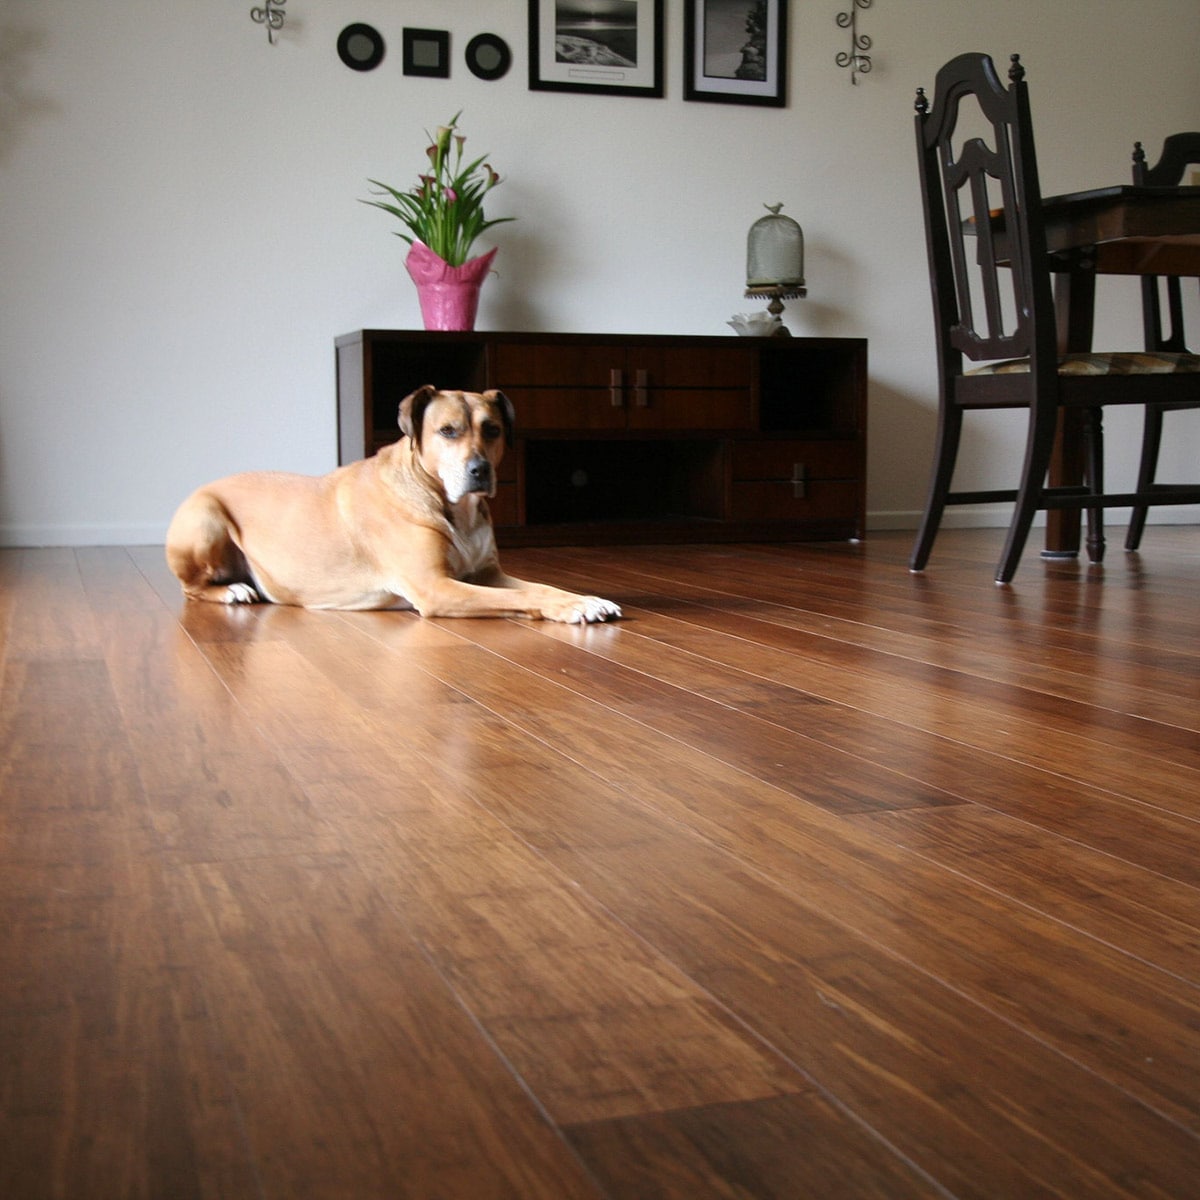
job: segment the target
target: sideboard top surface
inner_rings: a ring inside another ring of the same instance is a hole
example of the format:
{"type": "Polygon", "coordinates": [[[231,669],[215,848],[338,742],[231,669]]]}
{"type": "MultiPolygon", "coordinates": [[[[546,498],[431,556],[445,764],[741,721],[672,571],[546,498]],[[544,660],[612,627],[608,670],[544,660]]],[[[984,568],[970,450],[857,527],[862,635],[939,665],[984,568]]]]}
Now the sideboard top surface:
{"type": "Polygon", "coordinates": [[[364,329],[337,336],[335,346],[342,347],[367,342],[467,343],[515,343],[614,345],[740,345],[750,348],[796,345],[817,348],[822,346],[850,348],[866,347],[866,339],[849,337],[739,337],[734,334],[694,335],[506,331],[481,331],[459,332],[384,329],[364,329]]]}

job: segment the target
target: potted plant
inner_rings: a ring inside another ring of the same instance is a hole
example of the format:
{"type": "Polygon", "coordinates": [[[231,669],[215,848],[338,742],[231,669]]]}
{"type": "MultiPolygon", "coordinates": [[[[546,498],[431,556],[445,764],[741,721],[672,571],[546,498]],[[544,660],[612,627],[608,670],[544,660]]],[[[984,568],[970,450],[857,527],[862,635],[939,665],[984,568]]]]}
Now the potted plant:
{"type": "Polygon", "coordinates": [[[463,164],[465,136],[456,131],[461,109],[448,123],[438,128],[428,147],[429,168],[407,192],[375,180],[368,181],[390,199],[362,200],[397,217],[409,232],[395,231],[410,246],[405,265],[418,290],[425,329],[466,330],[473,329],[480,287],[496,253],[495,248],[480,257],[468,258],[475,241],[486,229],[515,217],[485,218],[484,198],[502,180],[483,155],[463,164]]]}

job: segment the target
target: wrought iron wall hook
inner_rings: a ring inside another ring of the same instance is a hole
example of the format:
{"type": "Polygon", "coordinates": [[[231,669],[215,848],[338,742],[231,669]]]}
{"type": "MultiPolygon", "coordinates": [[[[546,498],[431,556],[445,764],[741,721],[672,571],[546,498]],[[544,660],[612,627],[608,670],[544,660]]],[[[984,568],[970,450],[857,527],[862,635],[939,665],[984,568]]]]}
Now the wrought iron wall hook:
{"type": "Polygon", "coordinates": [[[839,28],[849,28],[851,32],[851,48],[849,52],[839,52],[836,57],[836,62],[839,67],[851,67],[851,84],[857,84],[857,75],[869,73],[872,65],[871,57],[865,53],[872,47],[872,39],[867,35],[857,34],[857,10],[870,8],[874,0],[852,0],[850,10],[837,14],[836,21],[839,28]]]}
{"type": "Polygon", "coordinates": [[[275,41],[275,32],[283,27],[285,20],[285,13],[281,10],[287,0],[264,0],[263,6],[250,9],[250,15],[255,22],[266,25],[269,43],[273,45],[275,41]]]}

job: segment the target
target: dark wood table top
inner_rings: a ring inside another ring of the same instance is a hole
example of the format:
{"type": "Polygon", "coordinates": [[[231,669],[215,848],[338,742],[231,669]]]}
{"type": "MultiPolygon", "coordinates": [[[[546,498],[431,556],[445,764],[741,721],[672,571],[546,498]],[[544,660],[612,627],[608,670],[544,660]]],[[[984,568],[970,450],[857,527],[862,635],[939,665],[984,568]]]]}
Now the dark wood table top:
{"type": "MultiPolygon", "coordinates": [[[[1152,187],[1129,184],[1111,186],[1043,198],[1043,216],[1047,246],[1052,255],[1094,248],[1094,270],[1103,274],[1159,274],[1200,276],[1200,186],[1152,187]]],[[[998,231],[1002,237],[1003,211],[998,214],[998,231]]]]}

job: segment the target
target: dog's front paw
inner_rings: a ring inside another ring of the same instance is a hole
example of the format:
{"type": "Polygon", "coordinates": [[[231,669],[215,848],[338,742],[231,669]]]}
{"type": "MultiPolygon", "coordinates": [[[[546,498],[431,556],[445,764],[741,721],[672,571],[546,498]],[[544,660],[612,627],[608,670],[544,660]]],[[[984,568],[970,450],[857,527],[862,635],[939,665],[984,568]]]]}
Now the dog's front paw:
{"type": "Polygon", "coordinates": [[[580,624],[600,623],[621,618],[622,614],[620,607],[614,603],[594,596],[580,596],[562,619],[569,623],[580,624]]]}
{"type": "Polygon", "coordinates": [[[226,603],[231,605],[244,604],[253,604],[259,602],[259,594],[251,585],[243,582],[236,582],[227,585],[226,603]]]}

